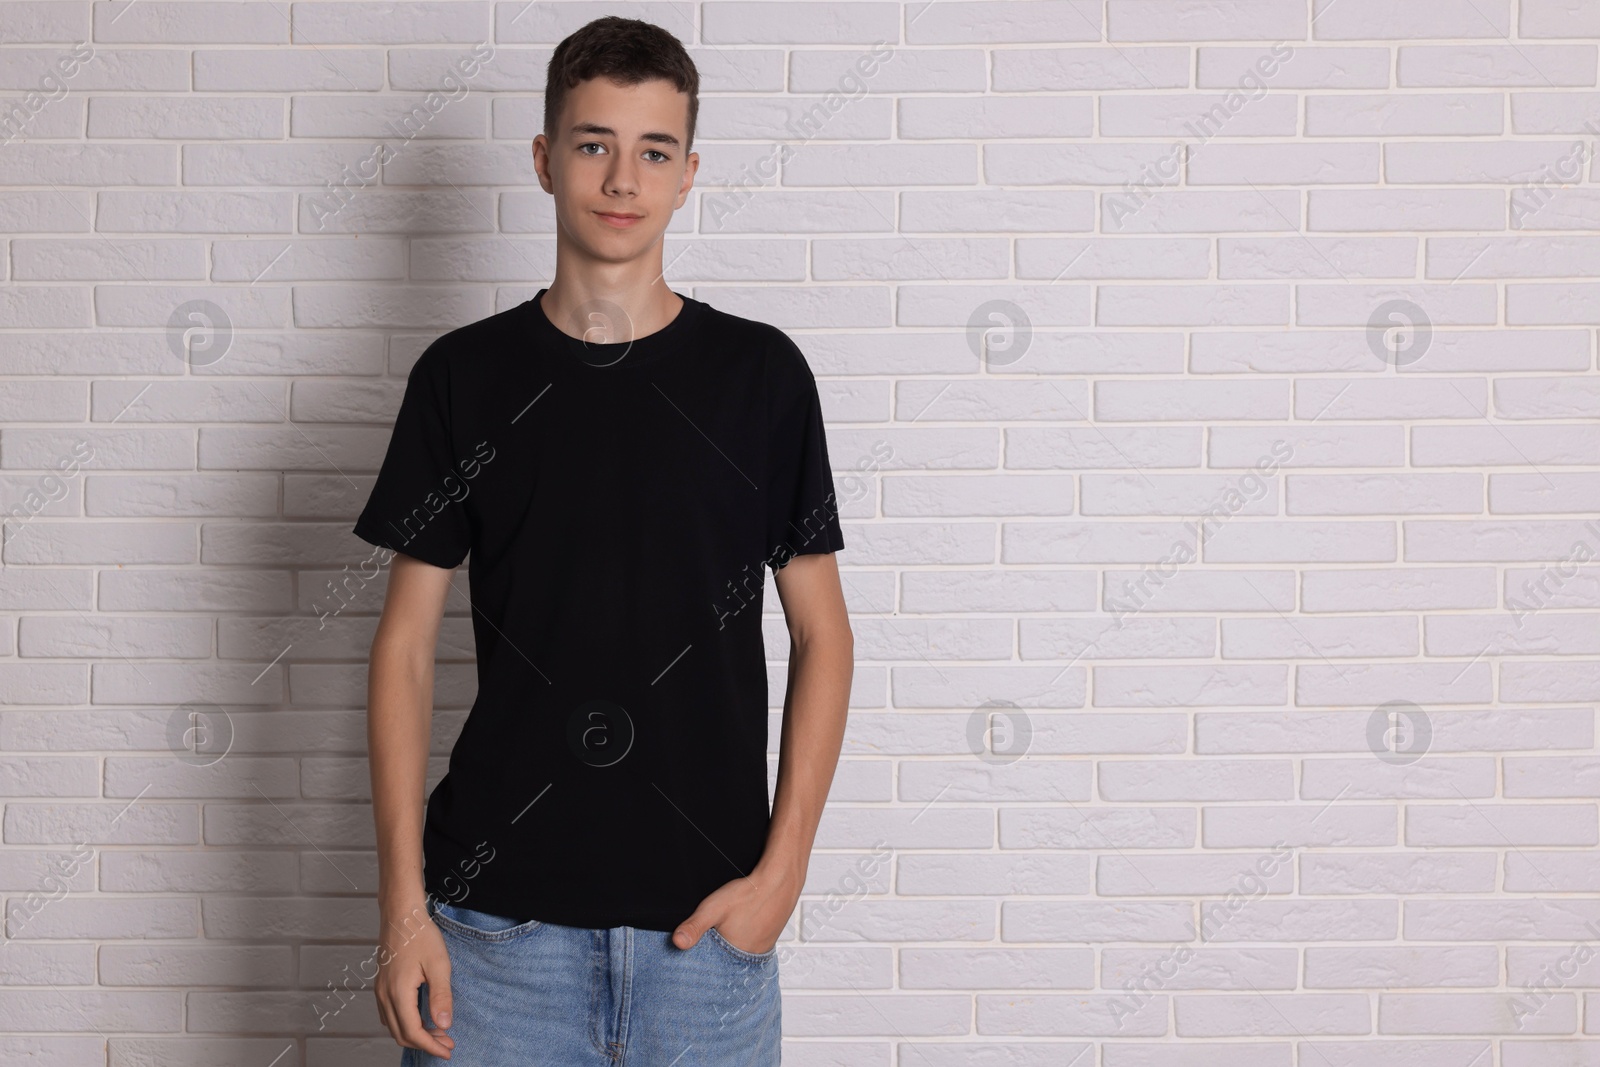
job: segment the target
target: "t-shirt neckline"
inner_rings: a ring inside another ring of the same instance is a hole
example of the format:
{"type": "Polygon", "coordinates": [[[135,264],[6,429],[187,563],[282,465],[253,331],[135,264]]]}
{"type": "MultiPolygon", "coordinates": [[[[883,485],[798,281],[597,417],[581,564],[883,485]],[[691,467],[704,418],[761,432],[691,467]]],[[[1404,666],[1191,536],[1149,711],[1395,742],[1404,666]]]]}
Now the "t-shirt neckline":
{"type": "Polygon", "coordinates": [[[681,347],[690,323],[698,314],[701,302],[673,290],[684,302],[672,321],[660,329],[627,342],[605,343],[592,343],[570,336],[553,323],[543,309],[542,297],[548,291],[547,287],[539,290],[528,302],[534,327],[543,340],[578,366],[598,370],[619,370],[655,362],[681,347]]]}

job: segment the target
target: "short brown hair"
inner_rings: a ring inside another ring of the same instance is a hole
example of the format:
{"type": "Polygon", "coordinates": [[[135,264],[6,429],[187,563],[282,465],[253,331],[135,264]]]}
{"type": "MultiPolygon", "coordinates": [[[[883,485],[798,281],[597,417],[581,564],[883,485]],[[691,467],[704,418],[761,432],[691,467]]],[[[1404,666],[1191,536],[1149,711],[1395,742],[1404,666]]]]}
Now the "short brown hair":
{"type": "Polygon", "coordinates": [[[664,79],[689,96],[686,153],[692,149],[697,118],[699,78],[697,68],[679,40],[667,30],[642,20],[608,16],[594,19],[562,40],[556,47],[548,65],[544,107],[544,133],[550,138],[569,90],[584,82],[601,76],[627,87],[653,79],[664,79]]]}

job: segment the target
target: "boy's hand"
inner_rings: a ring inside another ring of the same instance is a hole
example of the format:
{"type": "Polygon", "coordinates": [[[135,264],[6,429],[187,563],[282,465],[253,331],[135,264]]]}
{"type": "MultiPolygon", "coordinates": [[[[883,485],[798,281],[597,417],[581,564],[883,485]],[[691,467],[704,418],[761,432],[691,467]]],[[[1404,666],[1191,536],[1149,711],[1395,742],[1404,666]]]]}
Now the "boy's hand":
{"type": "Polygon", "coordinates": [[[375,988],[380,1019],[400,1046],[415,1048],[447,1060],[455,1042],[443,1031],[449,1026],[452,1001],[449,984],[450,961],[443,937],[429,916],[425,904],[395,914],[383,913],[380,936],[380,968],[375,988]],[[436,1029],[425,1029],[419,1010],[419,986],[427,983],[429,1011],[436,1029]]]}
{"type": "Polygon", "coordinates": [[[683,949],[692,948],[709,927],[714,927],[732,946],[758,955],[772,949],[795,907],[801,886],[800,880],[779,875],[758,866],[750,875],[725,883],[705,898],[692,915],[683,921],[672,935],[673,943],[683,949]]]}

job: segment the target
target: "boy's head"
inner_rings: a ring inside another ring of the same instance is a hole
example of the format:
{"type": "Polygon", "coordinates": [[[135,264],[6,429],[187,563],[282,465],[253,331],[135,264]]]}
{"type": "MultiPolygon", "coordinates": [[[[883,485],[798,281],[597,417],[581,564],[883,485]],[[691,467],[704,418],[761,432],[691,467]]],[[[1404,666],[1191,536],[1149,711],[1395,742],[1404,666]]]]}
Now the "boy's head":
{"type": "Polygon", "coordinates": [[[562,40],[557,46],[548,65],[544,105],[543,127],[545,135],[554,141],[570,91],[591,79],[606,78],[627,87],[651,80],[665,81],[686,97],[686,137],[680,151],[685,154],[691,151],[697,118],[699,77],[697,68],[679,40],[668,31],[642,20],[611,16],[595,19],[562,40]]]}
{"type": "Polygon", "coordinates": [[[621,264],[660,250],[660,239],[676,210],[687,198],[699,160],[691,151],[698,106],[699,72],[679,41],[667,31],[641,20],[605,16],[589,23],[557,44],[549,64],[544,109],[544,132],[534,139],[534,161],[542,189],[553,194],[560,233],[585,258],[621,264]]]}

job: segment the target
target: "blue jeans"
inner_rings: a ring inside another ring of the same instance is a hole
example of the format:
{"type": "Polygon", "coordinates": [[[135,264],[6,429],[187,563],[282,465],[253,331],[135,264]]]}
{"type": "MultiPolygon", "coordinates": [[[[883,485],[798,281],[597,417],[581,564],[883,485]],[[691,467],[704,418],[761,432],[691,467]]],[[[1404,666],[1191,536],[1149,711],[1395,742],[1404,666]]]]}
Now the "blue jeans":
{"type": "MultiPolygon", "coordinates": [[[[407,1047],[400,1067],[771,1067],[780,1063],[781,1013],[777,949],[755,955],[731,945],[712,927],[687,951],[671,943],[671,933],[625,926],[595,929],[511,920],[435,900],[432,916],[448,947],[453,1021],[447,1032],[456,1043],[449,1061],[407,1047]]],[[[418,991],[424,1027],[431,1028],[426,983],[418,991]]]]}

